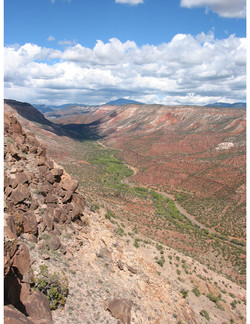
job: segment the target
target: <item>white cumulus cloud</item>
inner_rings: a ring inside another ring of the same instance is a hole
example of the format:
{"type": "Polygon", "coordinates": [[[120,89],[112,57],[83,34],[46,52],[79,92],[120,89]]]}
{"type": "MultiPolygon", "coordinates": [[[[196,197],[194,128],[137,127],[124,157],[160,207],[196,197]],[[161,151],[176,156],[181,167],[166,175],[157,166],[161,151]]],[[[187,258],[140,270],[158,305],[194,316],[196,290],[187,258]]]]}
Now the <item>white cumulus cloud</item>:
{"type": "Polygon", "coordinates": [[[197,7],[204,7],[208,10],[210,9],[219,15],[219,16],[227,18],[245,18],[246,16],[246,0],[181,0],[181,6],[184,7],[190,8],[197,7]]]}
{"type": "Polygon", "coordinates": [[[80,44],[69,46],[61,50],[56,50],[52,48],[43,48],[35,44],[28,43],[21,46],[6,47],[4,51],[5,73],[5,97],[36,103],[52,103],[59,104],[69,102],[75,102],[91,104],[98,104],[106,102],[113,98],[125,97],[148,103],[152,101],[167,104],[205,104],[223,100],[228,102],[245,101],[246,95],[246,39],[231,35],[224,39],[215,39],[213,32],[207,34],[201,33],[195,37],[188,34],[178,34],[168,43],[164,43],[157,46],[149,45],[139,46],[133,41],[122,42],[114,37],[105,43],[99,39],[93,48],[87,48],[80,44]]]}
{"type": "Polygon", "coordinates": [[[71,46],[76,44],[76,41],[72,40],[59,40],[58,43],[59,45],[66,46],[71,46]]]}
{"type": "Polygon", "coordinates": [[[115,0],[116,3],[126,4],[135,5],[139,4],[144,2],[144,0],[115,0]]]}
{"type": "MultiPolygon", "coordinates": [[[[71,0],[62,0],[65,2],[69,2],[70,4],[71,0]]],[[[56,0],[51,0],[51,3],[54,4],[56,0]]]]}
{"type": "Polygon", "coordinates": [[[47,41],[54,41],[56,38],[52,35],[50,35],[47,39],[47,41]]]}

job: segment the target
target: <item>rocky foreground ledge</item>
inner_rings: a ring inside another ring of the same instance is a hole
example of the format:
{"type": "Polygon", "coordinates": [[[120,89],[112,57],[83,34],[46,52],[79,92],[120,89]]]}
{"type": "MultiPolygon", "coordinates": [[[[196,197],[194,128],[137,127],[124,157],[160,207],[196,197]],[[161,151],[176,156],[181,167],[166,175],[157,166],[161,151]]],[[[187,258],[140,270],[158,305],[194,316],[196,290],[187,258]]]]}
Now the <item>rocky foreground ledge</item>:
{"type": "MultiPolygon", "coordinates": [[[[84,197],[77,192],[78,181],[73,179],[60,167],[54,162],[46,157],[46,150],[40,144],[32,133],[25,132],[15,117],[10,114],[5,114],[4,119],[4,244],[4,308],[5,324],[12,323],[52,323],[52,318],[49,301],[39,290],[35,291],[30,287],[35,285],[34,275],[31,269],[31,260],[29,243],[35,244],[36,248],[42,251],[60,251],[62,255],[66,253],[67,247],[61,243],[60,236],[63,226],[69,226],[73,221],[83,228],[86,224],[86,217],[83,212],[86,204],[84,197]]],[[[42,256],[46,259],[46,253],[42,256]]]]}

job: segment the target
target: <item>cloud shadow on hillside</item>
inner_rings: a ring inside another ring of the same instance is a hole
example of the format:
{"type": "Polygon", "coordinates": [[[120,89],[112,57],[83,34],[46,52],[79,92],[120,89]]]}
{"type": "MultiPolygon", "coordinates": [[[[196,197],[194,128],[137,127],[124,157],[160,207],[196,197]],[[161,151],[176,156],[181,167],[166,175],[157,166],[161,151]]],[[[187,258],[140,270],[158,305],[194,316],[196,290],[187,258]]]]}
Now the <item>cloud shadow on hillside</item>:
{"type": "Polygon", "coordinates": [[[71,138],[78,140],[98,140],[103,138],[104,136],[99,134],[99,129],[100,119],[89,124],[72,124],[60,125],[61,128],[68,133],[71,138]]]}
{"type": "Polygon", "coordinates": [[[44,115],[31,105],[29,103],[25,103],[14,100],[9,99],[5,99],[3,102],[13,108],[18,114],[27,120],[35,123],[40,125],[40,128],[55,134],[58,136],[66,136],[71,138],[75,140],[97,140],[103,138],[99,133],[98,127],[100,123],[100,119],[89,124],[68,124],[64,125],[60,124],[56,124],[46,119],[44,115]]]}

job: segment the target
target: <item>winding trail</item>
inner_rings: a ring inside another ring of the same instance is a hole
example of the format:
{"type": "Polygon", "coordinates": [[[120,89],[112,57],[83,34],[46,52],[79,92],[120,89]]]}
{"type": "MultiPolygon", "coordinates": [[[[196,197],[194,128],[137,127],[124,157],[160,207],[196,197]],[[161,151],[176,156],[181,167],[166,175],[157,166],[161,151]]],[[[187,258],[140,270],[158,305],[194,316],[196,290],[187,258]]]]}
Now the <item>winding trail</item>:
{"type": "MultiPolygon", "coordinates": [[[[208,228],[199,222],[194,218],[182,207],[179,204],[176,200],[174,196],[158,190],[154,189],[155,192],[174,201],[177,209],[180,210],[178,211],[193,223],[193,224],[197,226],[201,229],[206,230],[211,234],[215,234],[217,237],[223,241],[226,241],[231,244],[235,246],[239,246],[231,240],[235,238],[227,238],[223,237],[217,232],[209,228],[208,228]]],[[[128,164],[125,165],[132,170],[133,174],[132,175],[121,180],[121,183],[127,185],[132,188],[137,186],[149,189],[150,186],[143,185],[141,184],[137,185],[129,180],[139,172],[137,168],[132,166],[128,164]]],[[[104,144],[98,141],[96,142],[103,147],[108,149],[108,147],[104,144]]]]}
{"type": "MultiPolygon", "coordinates": [[[[176,206],[180,213],[190,220],[192,223],[196,225],[202,229],[207,230],[211,233],[217,234],[210,229],[205,227],[204,225],[200,223],[196,220],[189,214],[188,214],[186,210],[180,206],[173,196],[164,192],[157,190],[154,191],[157,192],[157,193],[174,201],[176,206]]],[[[126,164],[127,167],[131,169],[134,173],[130,177],[124,178],[125,179],[121,180],[121,183],[126,184],[130,187],[132,188],[137,186],[137,185],[129,181],[129,179],[136,175],[138,173],[138,169],[130,165],[126,164]]],[[[138,186],[145,188],[149,189],[148,186],[146,186],[141,184],[138,186]]]]}
{"type": "MultiPolygon", "coordinates": [[[[189,214],[187,212],[184,208],[180,206],[173,196],[164,192],[157,190],[155,190],[157,193],[174,201],[176,206],[180,213],[186,217],[188,219],[194,224],[200,228],[204,230],[206,230],[210,232],[208,233],[213,233],[218,235],[219,234],[206,227],[202,224],[200,223],[189,214]]],[[[121,184],[125,184],[132,188],[138,186],[132,182],[129,181],[131,178],[137,174],[139,170],[135,167],[132,166],[128,164],[125,165],[133,171],[133,174],[130,176],[121,180],[121,184]]],[[[99,141],[97,141],[98,144],[105,148],[109,148],[106,145],[99,141]]],[[[147,186],[140,184],[139,186],[144,188],[149,189],[148,186],[147,186]]]]}

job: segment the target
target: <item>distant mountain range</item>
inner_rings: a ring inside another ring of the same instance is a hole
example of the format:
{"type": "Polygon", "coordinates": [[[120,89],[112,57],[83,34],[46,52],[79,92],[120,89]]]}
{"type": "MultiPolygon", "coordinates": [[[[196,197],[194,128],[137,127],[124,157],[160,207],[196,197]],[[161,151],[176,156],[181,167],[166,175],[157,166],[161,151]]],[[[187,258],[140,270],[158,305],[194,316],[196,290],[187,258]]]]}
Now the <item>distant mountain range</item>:
{"type": "Polygon", "coordinates": [[[234,108],[246,108],[246,103],[242,102],[239,102],[231,104],[222,102],[217,102],[210,104],[204,106],[206,107],[217,107],[234,108]]]}
{"type": "Polygon", "coordinates": [[[68,109],[71,107],[73,107],[72,108],[77,106],[80,107],[84,107],[88,106],[84,104],[70,103],[69,104],[59,105],[58,106],[56,105],[35,104],[32,104],[33,106],[34,107],[42,113],[44,114],[48,112],[54,111],[55,110],[68,109]]]}
{"type": "Polygon", "coordinates": [[[135,104],[142,104],[140,105],[145,104],[137,101],[121,98],[118,99],[113,101],[111,101],[106,103],[105,105],[120,105],[135,104]]]}
{"type": "MultiPolygon", "coordinates": [[[[64,109],[69,110],[78,107],[89,107],[90,105],[74,103],[68,103],[70,104],[58,105],[53,105],[37,104],[33,104],[33,106],[43,114],[57,110],[62,110],[64,109]]],[[[242,102],[239,102],[231,104],[222,102],[216,102],[214,103],[203,106],[206,107],[211,107],[232,108],[246,108],[246,103],[242,102]]],[[[137,104],[144,105],[144,103],[133,100],[131,100],[123,98],[119,98],[119,99],[112,101],[110,101],[102,105],[119,106],[120,106],[132,104],[137,104]]]]}

